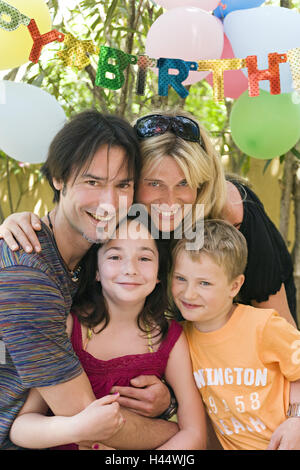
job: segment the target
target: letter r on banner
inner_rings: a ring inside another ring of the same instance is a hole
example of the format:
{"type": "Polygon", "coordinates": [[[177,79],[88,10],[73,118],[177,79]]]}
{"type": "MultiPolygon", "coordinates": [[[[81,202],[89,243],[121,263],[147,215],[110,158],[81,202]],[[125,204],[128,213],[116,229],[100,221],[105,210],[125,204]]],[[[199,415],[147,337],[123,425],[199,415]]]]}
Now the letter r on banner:
{"type": "Polygon", "coordinates": [[[170,84],[179,95],[182,98],[186,98],[189,93],[187,89],[182,85],[182,82],[187,79],[191,67],[191,63],[180,59],[159,58],[157,65],[159,69],[159,92],[158,90],[160,96],[168,96],[168,88],[170,84]],[[176,69],[180,72],[176,75],[172,74],[169,74],[169,69],[176,69]]]}

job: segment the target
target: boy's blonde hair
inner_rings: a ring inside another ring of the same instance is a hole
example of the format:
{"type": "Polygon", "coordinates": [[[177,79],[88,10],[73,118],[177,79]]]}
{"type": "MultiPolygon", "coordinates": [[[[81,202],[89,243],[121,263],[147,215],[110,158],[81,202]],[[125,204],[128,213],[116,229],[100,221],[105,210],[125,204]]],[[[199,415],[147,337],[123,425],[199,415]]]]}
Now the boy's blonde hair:
{"type": "Polygon", "coordinates": [[[176,258],[183,249],[190,257],[193,261],[197,261],[202,253],[209,255],[217,265],[223,268],[229,281],[231,281],[244,272],[247,264],[247,243],[245,238],[242,233],[231,224],[223,220],[213,219],[204,221],[204,238],[202,247],[195,250],[186,250],[187,240],[184,238],[177,242],[172,252],[173,262],[173,271],[176,258]]]}
{"type": "MultiPolygon", "coordinates": [[[[189,186],[197,189],[197,197],[193,211],[193,224],[197,219],[197,204],[204,204],[204,218],[219,218],[226,201],[227,193],[226,181],[221,161],[216,151],[206,130],[198,123],[203,144],[203,148],[198,142],[193,142],[187,141],[177,136],[172,132],[167,132],[163,134],[143,139],[140,144],[142,160],[142,171],[141,178],[150,169],[152,169],[162,161],[164,156],[172,156],[183,172],[189,186]]],[[[169,111],[153,111],[153,114],[159,114],[163,116],[174,116],[179,115],[187,117],[197,122],[194,116],[180,109],[174,109],[169,111]]]]}

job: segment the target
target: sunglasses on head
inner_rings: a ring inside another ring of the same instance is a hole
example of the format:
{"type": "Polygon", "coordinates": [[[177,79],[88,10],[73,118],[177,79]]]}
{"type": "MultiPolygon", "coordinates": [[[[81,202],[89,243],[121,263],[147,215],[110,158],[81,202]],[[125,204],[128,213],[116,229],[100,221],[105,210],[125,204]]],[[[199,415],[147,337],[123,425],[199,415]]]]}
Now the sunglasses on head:
{"type": "Polygon", "coordinates": [[[203,142],[200,133],[199,125],[193,120],[187,117],[181,116],[165,116],[157,114],[149,115],[138,119],[134,127],[138,137],[142,139],[158,135],[161,135],[167,132],[173,132],[177,136],[185,140],[193,142],[198,142],[204,148],[203,142]]]}

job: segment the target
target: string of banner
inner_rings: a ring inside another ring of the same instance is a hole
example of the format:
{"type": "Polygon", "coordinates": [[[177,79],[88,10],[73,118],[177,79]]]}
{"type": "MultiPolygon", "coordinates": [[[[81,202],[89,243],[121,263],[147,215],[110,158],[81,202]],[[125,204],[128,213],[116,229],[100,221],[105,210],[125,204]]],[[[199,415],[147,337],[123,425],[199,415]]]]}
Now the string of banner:
{"type": "Polygon", "coordinates": [[[33,45],[28,60],[37,64],[44,46],[55,41],[63,42],[66,48],[56,53],[65,66],[77,67],[80,71],[90,64],[89,55],[95,54],[99,55],[98,65],[95,82],[96,86],[114,90],[122,88],[125,80],[124,71],[130,65],[138,65],[136,85],[136,93],[144,96],[148,68],[158,68],[158,95],[167,97],[170,85],[178,93],[181,98],[186,98],[190,93],[182,83],[187,79],[190,71],[211,71],[213,75],[213,92],[214,100],[219,102],[224,100],[224,72],[228,70],[238,70],[244,68],[248,68],[248,91],[250,97],[259,96],[259,82],[267,79],[270,83],[270,94],[275,95],[281,93],[279,64],[289,62],[292,75],[294,89],[300,92],[300,48],[291,49],[284,53],[273,52],[268,54],[268,69],[260,71],[257,67],[257,55],[252,55],[242,59],[237,58],[189,61],[185,61],[181,59],[167,58],[154,59],[142,54],[137,56],[126,53],[118,49],[105,46],[97,47],[91,40],[80,40],[69,34],[64,34],[54,29],[47,33],[41,34],[35,21],[22,13],[15,7],[6,3],[4,0],[0,0],[0,28],[12,32],[22,25],[27,27],[33,41],[33,45]],[[174,74],[175,69],[178,73],[174,74]]]}

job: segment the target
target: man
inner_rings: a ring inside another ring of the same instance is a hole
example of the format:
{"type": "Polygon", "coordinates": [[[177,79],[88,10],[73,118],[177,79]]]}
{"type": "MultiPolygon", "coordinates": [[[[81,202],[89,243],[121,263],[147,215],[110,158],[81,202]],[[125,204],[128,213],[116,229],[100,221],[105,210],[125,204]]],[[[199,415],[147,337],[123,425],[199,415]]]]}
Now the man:
{"type": "MultiPolygon", "coordinates": [[[[80,412],[95,400],[90,384],[73,350],[65,330],[65,320],[70,309],[85,255],[93,243],[100,242],[107,233],[108,224],[115,226],[121,213],[126,212],[132,204],[135,184],[139,176],[140,162],[139,147],[133,130],[127,122],[115,116],[105,116],[95,111],[86,111],[78,115],[63,127],[51,144],[47,160],[42,170],[54,192],[55,207],[43,221],[39,239],[42,249],[41,253],[12,252],[4,242],[0,240],[0,339],[5,343],[6,353],[5,361],[0,361],[0,448],[14,448],[8,437],[10,426],[23,405],[29,389],[36,388],[55,415],[71,416],[80,412]]],[[[176,424],[144,417],[138,413],[158,416],[168,407],[170,396],[165,386],[156,378],[139,377],[135,384],[140,387],[147,387],[133,393],[133,400],[122,401],[133,409],[135,401],[138,414],[122,408],[122,414],[126,420],[105,444],[115,448],[154,448],[171,437],[177,430],[176,424]]],[[[95,429],[91,429],[89,439],[98,441],[95,429]]]]}

